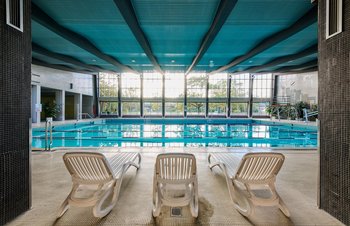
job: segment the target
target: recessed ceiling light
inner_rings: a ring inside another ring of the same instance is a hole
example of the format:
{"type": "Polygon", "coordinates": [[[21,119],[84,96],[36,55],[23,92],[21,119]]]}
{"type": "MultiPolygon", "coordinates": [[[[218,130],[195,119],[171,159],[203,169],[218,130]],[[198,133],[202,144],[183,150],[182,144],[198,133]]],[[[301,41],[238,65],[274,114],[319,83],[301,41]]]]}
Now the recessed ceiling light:
{"type": "Polygon", "coordinates": [[[209,62],[209,67],[213,67],[214,66],[214,62],[215,61],[211,60],[209,62]]]}
{"type": "Polygon", "coordinates": [[[251,60],[247,62],[251,63],[254,61],[251,60]]]}
{"type": "Polygon", "coordinates": [[[131,62],[134,63],[137,61],[133,59],[132,58],[131,62]]]}
{"type": "Polygon", "coordinates": [[[96,62],[96,60],[94,59],[91,60],[94,62],[96,62]]]}
{"type": "Polygon", "coordinates": [[[171,63],[175,63],[175,60],[171,60],[171,63]]]}

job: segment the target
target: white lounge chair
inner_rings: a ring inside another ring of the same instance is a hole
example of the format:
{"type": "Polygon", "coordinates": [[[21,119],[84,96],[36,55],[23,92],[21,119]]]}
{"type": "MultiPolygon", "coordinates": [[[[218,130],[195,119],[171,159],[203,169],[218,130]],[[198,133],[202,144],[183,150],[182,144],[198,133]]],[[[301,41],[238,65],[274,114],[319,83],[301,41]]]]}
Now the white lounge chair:
{"type": "Polygon", "coordinates": [[[254,206],[278,206],[285,216],[290,217],[290,214],[288,209],[281,198],[276,191],[275,184],[276,177],[284,161],[284,156],[279,153],[249,153],[244,156],[240,162],[237,170],[234,163],[237,162],[237,157],[232,153],[211,153],[208,157],[209,166],[211,170],[214,166],[219,166],[225,175],[228,188],[230,195],[236,209],[243,215],[248,217],[254,213],[254,206]],[[270,192],[270,196],[266,198],[264,197],[259,197],[256,193],[255,189],[260,190],[266,190],[270,192]]]}
{"type": "Polygon", "coordinates": [[[59,218],[66,212],[70,205],[74,206],[83,207],[94,206],[93,211],[93,216],[102,218],[107,215],[114,207],[118,199],[120,189],[124,175],[130,166],[134,166],[139,170],[141,159],[140,153],[130,153],[126,152],[122,153],[117,153],[107,160],[107,159],[102,153],[80,152],[73,152],[71,153],[66,153],[63,157],[64,162],[68,170],[71,175],[73,184],[71,192],[62,204],[58,212],[57,218],[59,218]],[[81,197],[76,196],[82,191],[87,191],[89,187],[93,187],[93,194],[88,196],[81,197]]]}
{"type": "Polygon", "coordinates": [[[196,164],[196,160],[194,154],[180,153],[169,153],[165,154],[159,154],[156,159],[154,176],[153,187],[153,216],[158,218],[162,206],[179,207],[189,205],[192,216],[197,218],[198,214],[198,186],[196,164]]]}

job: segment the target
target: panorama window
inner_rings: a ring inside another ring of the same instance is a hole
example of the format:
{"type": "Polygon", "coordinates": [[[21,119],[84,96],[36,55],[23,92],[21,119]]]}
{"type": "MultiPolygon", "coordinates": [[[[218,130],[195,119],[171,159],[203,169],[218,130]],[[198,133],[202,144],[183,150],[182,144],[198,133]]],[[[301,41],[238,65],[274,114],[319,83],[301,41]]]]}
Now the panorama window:
{"type": "Polygon", "coordinates": [[[140,115],[140,102],[122,102],[122,114],[123,116],[132,115],[140,115]]]}
{"type": "Polygon", "coordinates": [[[254,75],[253,84],[253,98],[271,98],[272,92],[272,74],[257,74],[259,75],[254,75]]]}
{"type": "Polygon", "coordinates": [[[165,76],[165,98],[184,98],[184,74],[182,73],[166,73],[165,76]]]}
{"type": "Polygon", "coordinates": [[[247,116],[248,103],[247,102],[245,103],[231,103],[231,108],[230,112],[231,116],[247,116]]]}
{"type": "Polygon", "coordinates": [[[160,102],[144,102],[144,107],[143,105],[144,111],[144,115],[162,115],[162,103],[160,102]]]}
{"type": "Polygon", "coordinates": [[[187,75],[187,98],[205,98],[206,96],[206,91],[207,79],[206,74],[202,73],[192,73],[187,75]]]}
{"type": "Polygon", "coordinates": [[[121,77],[121,80],[122,98],[140,98],[141,94],[141,82],[140,75],[128,73],[123,73],[121,77]]]}
{"type": "Polygon", "coordinates": [[[248,98],[249,96],[249,88],[250,76],[247,72],[246,74],[232,75],[231,78],[231,98],[248,98]]]}
{"type": "Polygon", "coordinates": [[[165,114],[168,116],[183,116],[184,108],[184,104],[181,102],[166,102],[165,105],[165,114]]]}
{"type": "Polygon", "coordinates": [[[162,98],[162,91],[163,87],[162,82],[162,75],[158,73],[144,73],[143,76],[143,97],[146,98],[162,98]]]}
{"type": "Polygon", "coordinates": [[[102,97],[118,97],[118,76],[117,74],[107,73],[99,73],[99,96],[102,97]]]}
{"type": "Polygon", "coordinates": [[[223,73],[221,74],[216,74],[209,76],[209,92],[208,94],[209,98],[227,98],[227,74],[223,73]]]}

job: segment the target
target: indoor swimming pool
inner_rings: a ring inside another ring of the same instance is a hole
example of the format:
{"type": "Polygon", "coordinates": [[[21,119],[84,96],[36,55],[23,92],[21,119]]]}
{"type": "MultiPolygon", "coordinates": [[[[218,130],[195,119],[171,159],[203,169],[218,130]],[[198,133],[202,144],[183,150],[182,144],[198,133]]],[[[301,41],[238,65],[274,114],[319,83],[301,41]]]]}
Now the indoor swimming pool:
{"type": "MultiPolygon", "coordinates": [[[[102,119],[89,122],[82,122],[71,124],[56,126],[54,125],[52,131],[52,142],[49,148],[68,147],[128,147],[132,146],[137,147],[163,146],[168,147],[275,147],[300,148],[315,148],[317,145],[317,127],[305,125],[298,125],[287,123],[279,123],[263,120],[239,119],[102,119]]],[[[33,139],[32,144],[33,148],[47,148],[50,143],[50,133],[46,142],[45,128],[34,128],[32,132],[33,139]]]]}

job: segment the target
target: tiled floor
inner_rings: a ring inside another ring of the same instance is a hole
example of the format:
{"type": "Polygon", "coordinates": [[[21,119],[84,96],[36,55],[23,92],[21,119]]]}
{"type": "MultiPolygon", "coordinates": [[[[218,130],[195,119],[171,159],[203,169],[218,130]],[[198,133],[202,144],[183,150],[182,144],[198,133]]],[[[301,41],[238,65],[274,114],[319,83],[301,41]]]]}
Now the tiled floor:
{"type": "Polygon", "coordinates": [[[185,148],[131,148],[110,149],[98,149],[104,153],[110,153],[118,151],[139,151],[142,155],[141,169],[137,172],[131,168],[124,179],[118,203],[111,213],[102,219],[94,218],[91,208],[83,208],[71,207],[61,219],[55,220],[56,211],[71,189],[71,180],[62,160],[63,150],[50,153],[37,152],[32,154],[33,208],[13,221],[8,225],[33,225],[37,226],[44,225],[178,225],[343,225],[324,211],[317,209],[317,151],[282,151],[287,158],[277,179],[277,190],[291,211],[291,219],[286,218],[277,208],[272,207],[256,208],[256,214],[248,219],[239,214],[234,208],[230,199],[223,174],[218,170],[210,171],[207,166],[207,152],[221,152],[230,151],[235,152],[239,158],[249,151],[267,151],[257,149],[185,148]],[[200,205],[199,216],[197,220],[187,217],[187,209],[183,208],[183,218],[170,217],[169,209],[163,208],[162,217],[157,220],[152,218],[152,180],[155,158],[157,153],[166,152],[192,152],[196,154],[198,171],[200,205]]]}

